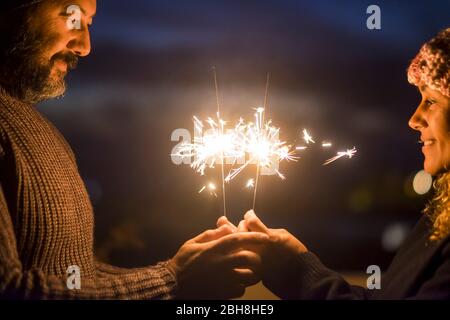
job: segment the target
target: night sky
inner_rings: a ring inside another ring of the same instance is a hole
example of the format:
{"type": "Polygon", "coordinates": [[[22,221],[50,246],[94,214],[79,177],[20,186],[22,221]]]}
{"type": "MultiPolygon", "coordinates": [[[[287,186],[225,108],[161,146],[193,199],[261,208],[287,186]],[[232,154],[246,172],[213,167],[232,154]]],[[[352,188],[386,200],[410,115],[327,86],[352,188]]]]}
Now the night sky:
{"type": "MultiPolygon", "coordinates": [[[[406,68],[423,43],[450,24],[450,2],[446,1],[260,1],[182,1],[100,0],[91,31],[92,51],[68,77],[68,90],[64,98],[44,103],[39,107],[64,134],[76,153],[79,167],[95,208],[96,225],[95,232],[97,254],[110,263],[126,267],[147,265],[172,256],[183,242],[213,226],[222,212],[220,200],[197,192],[206,180],[219,181],[219,170],[210,171],[206,177],[199,177],[188,165],[174,166],[169,155],[176,143],[170,140],[172,130],[179,128],[193,130],[192,115],[203,117],[214,115],[216,109],[212,65],[217,68],[223,117],[234,121],[240,116],[251,117],[255,108],[263,103],[266,74],[271,73],[268,110],[269,117],[281,128],[281,138],[293,143],[300,141],[302,128],[307,128],[318,141],[328,139],[334,142],[332,151],[315,146],[301,154],[300,162],[280,164],[287,178],[284,182],[273,176],[262,176],[255,212],[270,226],[286,228],[299,238],[329,266],[342,270],[364,270],[369,264],[388,265],[396,245],[386,245],[386,239],[397,239],[415,223],[429,195],[417,196],[411,189],[411,179],[422,167],[423,158],[417,141],[419,136],[406,125],[420,99],[418,91],[406,81],[406,68]],[[368,30],[366,9],[372,3],[381,7],[381,30],[368,30]],[[358,152],[352,160],[341,160],[328,167],[321,164],[339,150],[357,146],[358,152]]],[[[254,169],[249,169],[227,189],[229,217],[236,224],[252,203],[252,193],[243,187],[245,180],[254,176],[254,169]]]]}

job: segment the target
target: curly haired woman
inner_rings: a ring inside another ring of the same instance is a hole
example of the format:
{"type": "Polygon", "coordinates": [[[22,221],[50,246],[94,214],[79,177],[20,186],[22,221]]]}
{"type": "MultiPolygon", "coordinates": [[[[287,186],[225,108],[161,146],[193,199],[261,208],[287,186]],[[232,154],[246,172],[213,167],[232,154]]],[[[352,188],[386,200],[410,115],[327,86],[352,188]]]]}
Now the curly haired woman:
{"type": "MultiPolygon", "coordinates": [[[[380,290],[369,290],[365,288],[349,285],[340,274],[329,269],[295,237],[284,229],[270,229],[251,211],[247,212],[237,230],[259,231],[269,235],[270,243],[262,253],[263,265],[263,284],[280,297],[286,299],[450,299],[450,293],[450,129],[450,28],[446,28],[423,46],[408,68],[408,81],[418,87],[423,98],[409,122],[411,128],[420,132],[420,139],[423,145],[422,151],[425,157],[424,164],[425,170],[436,177],[434,185],[435,195],[425,209],[423,216],[398,252],[389,268],[382,278],[380,290]]],[[[218,224],[229,224],[225,217],[220,217],[218,224]]]]}

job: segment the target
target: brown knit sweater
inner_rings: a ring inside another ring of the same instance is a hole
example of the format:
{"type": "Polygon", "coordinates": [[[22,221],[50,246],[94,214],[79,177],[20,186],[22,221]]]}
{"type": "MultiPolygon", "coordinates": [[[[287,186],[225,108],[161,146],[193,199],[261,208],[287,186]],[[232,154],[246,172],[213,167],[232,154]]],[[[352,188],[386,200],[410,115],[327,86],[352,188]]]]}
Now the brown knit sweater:
{"type": "Polygon", "coordinates": [[[161,262],[154,266],[132,269],[125,269],[107,265],[96,260],[93,253],[93,229],[94,223],[92,206],[83,182],[79,174],[75,158],[71,149],[57,129],[34,108],[13,98],[0,88],[0,298],[65,299],[171,299],[176,286],[176,280],[167,268],[167,262],[161,262]],[[72,265],[78,265],[81,271],[81,290],[67,288],[67,268],[72,265]]]}

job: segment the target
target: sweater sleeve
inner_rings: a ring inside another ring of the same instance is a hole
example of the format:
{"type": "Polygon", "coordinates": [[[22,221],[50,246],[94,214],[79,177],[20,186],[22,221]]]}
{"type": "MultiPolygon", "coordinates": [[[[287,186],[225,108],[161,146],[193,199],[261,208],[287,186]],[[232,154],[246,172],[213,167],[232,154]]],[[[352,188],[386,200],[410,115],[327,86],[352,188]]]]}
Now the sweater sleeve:
{"type": "Polygon", "coordinates": [[[173,299],[177,284],[175,276],[171,273],[167,267],[168,261],[160,262],[153,266],[138,268],[131,268],[131,269],[115,267],[95,260],[96,273],[97,279],[101,281],[111,283],[112,288],[114,288],[113,296],[105,298],[136,299],[173,299]]]}
{"type": "Polygon", "coordinates": [[[94,278],[84,279],[81,274],[81,289],[67,289],[67,275],[60,276],[48,275],[38,269],[24,270],[18,254],[15,233],[2,187],[0,182],[0,297],[12,299],[168,299],[172,298],[176,283],[174,276],[170,273],[166,266],[168,262],[162,262],[154,266],[129,270],[117,268],[103,264],[97,263],[96,275],[94,278]]]}
{"type": "Polygon", "coordinates": [[[362,287],[353,286],[346,282],[340,274],[325,267],[315,254],[310,252],[306,252],[295,257],[284,266],[279,274],[272,273],[263,279],[263,284],[282,299],[331,300],[358,300],[367,299],[368,290],[362,287]]]}

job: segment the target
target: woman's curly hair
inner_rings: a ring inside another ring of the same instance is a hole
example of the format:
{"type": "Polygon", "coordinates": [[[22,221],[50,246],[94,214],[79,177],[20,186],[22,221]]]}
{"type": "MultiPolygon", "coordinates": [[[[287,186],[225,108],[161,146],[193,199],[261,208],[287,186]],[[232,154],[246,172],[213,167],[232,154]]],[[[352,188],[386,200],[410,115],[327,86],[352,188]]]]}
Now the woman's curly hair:
{"type": "MultiPolygon", "coordinates": [[[[450,98],[450,28],[446,28],[431,40],[424,44],[417,55],[412,61],[408,69],[408,81],[412,84],[419,86],[425,85],[433,90],[439,91],[443,95],[450,98]]],[[[446,170],[447,171],[437,176],[433,184],[435,193],[433,197],[424,209],[424,214],[430,218],[432,225],[430,240],[436,241],[444,238],[450,234],[450,171],[446,170]]]]}
{"type": "Polygon", "coordinates": [[[435,193],[433,197],[426,206],[423,212],[432,221],[432,228],[430,238],[433,241],[437,241],[444,238],[450,234],[450,172],[445,172],[438,176],[433,183],[435,193]]]}

